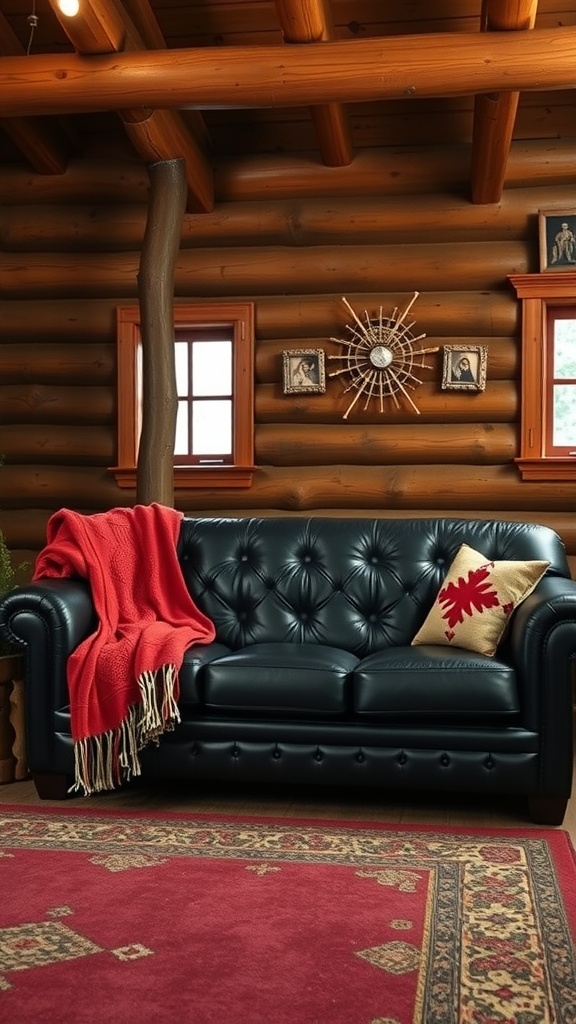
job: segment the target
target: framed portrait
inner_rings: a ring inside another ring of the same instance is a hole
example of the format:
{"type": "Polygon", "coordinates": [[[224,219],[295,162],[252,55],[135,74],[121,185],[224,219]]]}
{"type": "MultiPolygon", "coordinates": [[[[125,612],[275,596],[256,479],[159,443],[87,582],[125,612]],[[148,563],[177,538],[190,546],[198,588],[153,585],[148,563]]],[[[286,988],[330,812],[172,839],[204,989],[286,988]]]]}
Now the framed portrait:
{"type": "Polygon", "coordinates": [[[487,346],[469,346],[462,344],[460,345],[447,345],[443,347],[443,366],[442,389],[481,391],[485,390],[486,384],[487,357],[488,351],[487,346]]]}
{"type": "Polygon", "coordinates": [[[558,271],[569,270],[576,271],[576,206],[563,211],[559,210],[539,210],[539,235],[540,271],[558,271]]]}
{"type": "Polygon", "coordinates": [[[283,351],[283,385],[285,394],[289,394],[310,392],[323,393],[326,389],[325,364],[325,354],[323,349],[293,349],[283,351]]]}

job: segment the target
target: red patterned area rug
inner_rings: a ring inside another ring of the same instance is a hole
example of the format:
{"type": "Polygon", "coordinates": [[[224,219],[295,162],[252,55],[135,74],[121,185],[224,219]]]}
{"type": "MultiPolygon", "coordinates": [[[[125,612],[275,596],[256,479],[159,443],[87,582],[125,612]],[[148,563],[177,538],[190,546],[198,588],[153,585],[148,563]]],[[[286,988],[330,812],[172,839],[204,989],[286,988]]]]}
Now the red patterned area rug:
{"type": "Polygon", "coordinates": [[[9,1024],[149,1024],[168,1021],[196,1024],[572,1024],[576,1021],[576,872],[574,851],[564,830],[481,831],[343,823],[73,809],[0,807],[0,1020],[9,1024]]]}

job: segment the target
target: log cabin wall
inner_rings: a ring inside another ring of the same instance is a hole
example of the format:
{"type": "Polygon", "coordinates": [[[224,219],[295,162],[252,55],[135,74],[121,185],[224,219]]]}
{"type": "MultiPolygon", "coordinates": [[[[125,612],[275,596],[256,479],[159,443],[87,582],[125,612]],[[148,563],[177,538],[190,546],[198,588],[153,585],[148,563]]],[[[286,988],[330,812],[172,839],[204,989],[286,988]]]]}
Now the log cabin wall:
{"type": "MultiPolygon", "coordinates": [[[[538,209],[574,206],[576,151],[574,100],[565,93],[539,93],[522,98],[501,202],[477,206],[470,201],[470,139],[462,144],[462,123],[471,124],[472,100],[430,101],[410,106],[356,105],[352,114],[356,152],[349,166],[324,167],[313,150],[312,123],[304,118],[286,126],[287,112],[252,111],[249,119],[230,111],[213,112],[210,122],[216,202],[213,212],[185,215],[175,282],[175,302],[240,299],[254,302],[256,315],[255,460],[258,467],[250,489],[177,491],[177,505],[188,514],[471,516],[539,521],[558,529],[576,566],[575,483],[523,483],[517,470],[520,379],[520,307],[507,275],[538,271],[538,209]],[[440,346],[413,397],[420,415],[408,403],[356,404],[347,421],[342,418],[352,399],[342,378],[327,378],[326,394],[283,394],[281,353],[288,348],[323,348],[328,356],[342,352],[331,337],[347,337],[343,295],[359,315],[402,310],[416,290],[419,294],[410,318],[429,346],[440,346]],[[441,389],[443,345],[455,343],[489,348],[485,392],[446,391],[441,389]],[[395,147],[378,144],[393,133],[395,147]]],[[[64,505],[86,513],[134,503],[134,492],[118,489],[108,468],[116,463],[116,308],[137,302],[137,277],[150,188],[146,169],[104,116],[92,116],[80,157],[69,162],[65,175],[37,175],[14,156],[0,165],[0,451],[7,462],[0,471],[0,526],[15,553],[32,556],[43,546],[48,515],[64,505]]]]}

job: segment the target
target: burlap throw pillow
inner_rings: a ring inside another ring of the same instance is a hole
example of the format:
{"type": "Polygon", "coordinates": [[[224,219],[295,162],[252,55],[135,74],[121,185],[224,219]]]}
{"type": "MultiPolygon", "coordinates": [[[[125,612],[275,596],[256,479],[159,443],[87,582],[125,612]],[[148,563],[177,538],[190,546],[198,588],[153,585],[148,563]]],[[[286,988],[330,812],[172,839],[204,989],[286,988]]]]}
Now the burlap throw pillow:
{"type": "Polygon", "coordinates": [[[412,645],[431,644],[454,646],[489,655],[494,654],[512,612],[532,591],[544,574],[550,563],[546,561],[490,561],[479,552],[463,544],[456,555],[433,605],[424,623],[412,641],[412,645]]]}

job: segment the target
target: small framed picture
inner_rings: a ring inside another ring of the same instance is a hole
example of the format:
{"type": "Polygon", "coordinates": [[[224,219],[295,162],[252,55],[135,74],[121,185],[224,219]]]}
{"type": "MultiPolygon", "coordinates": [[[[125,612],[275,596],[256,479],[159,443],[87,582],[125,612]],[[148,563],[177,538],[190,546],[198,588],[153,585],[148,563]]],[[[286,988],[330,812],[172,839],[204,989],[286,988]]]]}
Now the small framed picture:
{"type": "Polygon", "coordinates": [[[576,271],[576,206],[563,212],[558,210],[539,210],[539,233],[540,271],[558,271],[569,270],[576,271]]]}
{"type": "Polygon", "coordinates": [[[293,349],[283,351],[283,382],[285,394],[312,392],[322,393],[326,390],[325,367],[325,354],[323,349],[293,349]]]}
{"type": "Polygon", "coordinates": [[[481,391],[485,390],[486,382],[487,356],[488,350],[486,346],[447,345],[443,347],[443,369],[442,388],[447,389],[481,391]]]}

